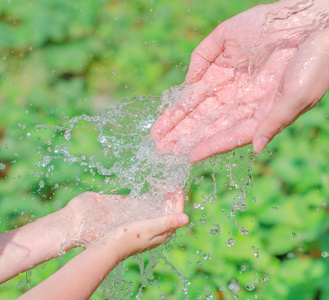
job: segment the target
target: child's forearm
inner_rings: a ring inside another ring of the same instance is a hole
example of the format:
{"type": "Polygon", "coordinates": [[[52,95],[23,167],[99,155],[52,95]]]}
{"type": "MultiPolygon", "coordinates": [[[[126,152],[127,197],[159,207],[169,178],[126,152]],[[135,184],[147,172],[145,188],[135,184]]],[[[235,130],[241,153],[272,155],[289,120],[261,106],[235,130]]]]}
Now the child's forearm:
{"type": "Polygon", "coordinates": [[[19,300],[38,299],[61,299],[80,300],[85,299],[89,299],[90,297],[108,274],[120,261],[121,257],[117,254],[118,252],[110,240],[103,240],[97,242],[89,247],[66,264],[62,268],[45,280],[20,297],[19,300]]]}
{"type": "MultiPolygon", "coordinates": [[[[69,230],[72,226],[72,215],[67,214],[65,210],[59,210],[59,211],[39,219],[24,226],[11,231],[0,234],[0,283],[1,283],[27,270],[36,265],[55,257],[59,256],[64,249],[61,248],[63,243],[69,240],[74,233],[69,230]]],[[[74,244],[67,244],[65,250],[72,248],[74,244]]]]}
{"type": "Polygon", "coordinates": [[[105,236],[89,245],[83,252],[79,254],[54,274],[19,298],[21,300],[47,299],[51,300],[64,299],[76,300],[89,299],[96,289],[107,275],[122,259],[164,243],[170,234],[176,229],[188,223],[188,216],[179,212],[183,209],[183,194],[176,205],[176,214],[156,218],[124,223],[120,226],[114,228],[108,232],[105,236]]]}

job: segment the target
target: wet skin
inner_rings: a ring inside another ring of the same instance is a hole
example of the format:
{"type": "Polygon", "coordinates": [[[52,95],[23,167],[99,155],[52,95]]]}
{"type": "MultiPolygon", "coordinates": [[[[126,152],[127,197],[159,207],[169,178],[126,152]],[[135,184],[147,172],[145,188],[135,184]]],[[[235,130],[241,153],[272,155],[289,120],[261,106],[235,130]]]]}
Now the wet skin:
{"type": "Polygon", "coordinates": [[[157,143],[157,151],[163,154],[170,152],[177,154],[187,154],[191,163],[195,162],[216,154],[226,152],[252,142],[255,152],[261,152],[274,136],[319,102],[329,87],[329,38],[328,19],[328,5],[323,1],[311,2],[281,1],[273,4],[257,6],[234,17],[220,24],[193,52],[182,95],[174,105],[166,109],[151,129],[151,135],[157,143]]]}

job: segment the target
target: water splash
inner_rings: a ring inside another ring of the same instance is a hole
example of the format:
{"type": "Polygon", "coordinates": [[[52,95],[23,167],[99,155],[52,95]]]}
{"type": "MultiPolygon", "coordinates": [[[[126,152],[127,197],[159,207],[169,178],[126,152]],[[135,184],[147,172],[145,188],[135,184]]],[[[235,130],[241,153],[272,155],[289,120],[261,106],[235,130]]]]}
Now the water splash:
{"type": "MultiPolygon", "coordinates": [[[[45,171],[33,172],[34,176],[38,177],[46,173],[50,177],[57,172],[57,165],[61,162],[79,167],[82,174],[88,174],[90,190],[112,194],[125,194],[132,207],[136,207],[134,216],[128,213],[123,216],[123,220],[141,219],[145,217],[171,213],[172,207],[163,206],[165,193],[175,191],[177,187],[181,187],[188,191],[192,185],[202,184],[205,179],[205,168],[209,173],[209,177],[212,183],[212,190],[202,197],[201,203],[194,203],[194,208],[201,212],[217,198],[218,188],[216,174],[221,168],[227,175],[229,189],[238,191],[237,201],[233,203],[231,215],[235,215],[236,211],[244,211],[246,206],[246,197],[245,188],[253,181],[250,172],[255,158],[250,149],[246,149],[244,155],[238,155],[234,152],[210,158],[191,167],[185,155],[159,155],[155,150],[153,141],[148,134],[154,122],[167,106],[176,101],[181,92],[181,87],[177,87],[165,92],[162,97],[148,96],[125,99],[123,103],[114,109],[106,110],[95,116],[82,115],[72,118],[62,125],[58,126],[38,125],[37,131],[49,130],[54,132],[54,136],[62,138],[47,141],[43,150],[39,152],[40,161],[36,163],[35,167],[45,171]],[[88,131],[88,140],[79,142],[79,137],[83,136],[88,131]],[[141,205],[143,201],[151,205],[141,205]]],[[[147,286],[154,286],[161,291],[158,279],[154,275],[153,270],[161,263],[166,264],[181,282],[184,299],[189,299],[190,280],[180,272],[164,253],[171,247],[165,246],[140,255],[120,264],[109,276],[102,285],[104,299],[130,299],[134,294],[137,299],[141,299],[147,286]],[[140,285],[138,289],[134,287],[132,282],[126,279],[126,273],[132,262],[140,269],[140,285]]],[[[218,236],[222,231],[221,224],[206,221],[210,220],[204,213],[197,223],[208,231],[211,236],[218,236]]],[[[200,264],[205,263],[212,260],[212,252],[208,251],[201,256],[200,264]]],[[[40,189],[47,189],[47,179],[38,180],[40,189]]],[[[195,223],[191,222],[187,234],[192,233],[195,223]]],[[[244,235],[250,232],[239,226],[239,231],[244,235]]],[[[77,178],[77,186],[82,185],[82,180],[77,178]]],[[[230,247],[234,245],[233,237],[230,241],[230,247]]],[[[56,190],[61,188],[60,184],[56,183],[56,190]]],[[[166,245],[174,245],[173,239],[166,245]]],[[[88,228],[92,231],[92,224],[88,224],[88,228]]],[[[161,298],[165,299],[165,294],[161,292],[161,298]]]]}
{"type": "Polygon", "coordinates": [[[229,290],[234,293],[238,293],[240,290],[240,284],[238,280],[236,279],[231,279],[228,285],[229,290]]]}
{"type": "Polygon", "coordinates": [[[247,283],[245,287],[246,290],[249,291],[253,291],[255,288],[254,284],[250,283],[247,283]]]}
{"type": "Polygon", "coordinates": [[[329,257],[329,253],[325,251],[324,250],[321,254],[321,256],[325,258],[329,257]]]}
{"type": "MultiPolygon", "coordinates": [[[[85,172],[89,172],[95,176],[100,174],[104,179],[98,185],[97,190],[112,194],[128,194],[132,202],[147,197],[147,201],[153,205],[145,207],[145,211],[139,218],[144,218],[149,215],[156,216],[155,211],[161,211],[164,195],[168,192],[173,192],[179,187],[184,187],[188,178],[190,165],[186,157],[169,154],[163,156],[158,154],[154,149],[154,143],[148,133],[157,116],[153,113],[159,105],[159,97],[148,96],[131,99],[112,110],[106,110],[99,115],[93,116],[84,115],[72,118],[65,124],[61,126],[38,126],[38,130],[51,130],[62,135],[65,141],[58,145],[51,143],[52,147],[51,154],[45,155],[41,152],[42,160],[35,166],[46,168],[58,160],[71,164],[79,164],[85,172]],[[97,132],[96,141],[90,140],[89,143],[99,143],[103,149],[103,155],[80,153],[72,148],[75,136],[79,135],[81,126],[97,132]]],[[[40,180],[40,188],[44,187],[44,183],[40,180]]],[[[169,213],[173,211],[165,211],[169,213]]]]}
{"type": "Polygon", "coordinates": [[[228,247],[231,247],[235,244],[235,240],[232,238],[230,238],[226,243],[228,247]]]}

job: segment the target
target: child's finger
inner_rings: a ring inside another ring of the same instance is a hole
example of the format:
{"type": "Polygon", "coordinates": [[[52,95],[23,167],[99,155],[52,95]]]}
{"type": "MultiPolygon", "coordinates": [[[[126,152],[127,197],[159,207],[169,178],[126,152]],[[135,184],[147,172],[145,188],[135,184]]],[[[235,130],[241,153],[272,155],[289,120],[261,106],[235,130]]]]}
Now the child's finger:
{"type": "Polygon", "coordinates": [[[151,219],[153,221],[149,224],[152,232],[152,236],[155,237],[176,230],[176,229],[186,225],[189,221],[189,217],[186,214],[182,213],[177,213],[166,216],[160,217],[161,218],[151,219]]]}
{"type": "Polygon", "coordinates": [[[179,187],[178,186],[176,191],[171,193],[167,193],[165,196],[165,206],[174,204],[174,213],[182,213],[184,210],[184,194],[182,188],[179,187]]]}

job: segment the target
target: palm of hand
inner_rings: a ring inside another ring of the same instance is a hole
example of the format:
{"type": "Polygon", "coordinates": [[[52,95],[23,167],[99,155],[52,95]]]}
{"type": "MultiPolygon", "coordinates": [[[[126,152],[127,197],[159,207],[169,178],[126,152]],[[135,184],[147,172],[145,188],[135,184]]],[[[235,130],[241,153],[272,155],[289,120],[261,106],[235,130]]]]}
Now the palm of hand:
{"type": "MultiPolygon", "coordinates": [[[[144,194],[135,199],[118,195],[113,195],[101,194],[93,192],[86,192],[75,197],[68,203],[64,209],[70,213],[73,217],[73,228],[71,234],[73,236],[69,242],[73,241],[76,245],[87,246],[93,242],[100,239],[118,226],[128,222],[133,226],[135,221],[142,226],[145,219],[159,217],[173,212],[182,213],[184,204],[182,191],[178,189],[178,192],[172,193],[167,193],[163,202],[158,205],[154,204],[148,194],[144,194]]],[[[154,225],[151,230],[158,229],[154,225]]]]}
{"type": "Polygon", "coordinates": [[[184,87],[183,95],[176,105],[167,109],[152,128],[151,134],[157,142],[157,148],[160,153],[172,151],[176,154],[189,154],[190,161],[194,162],[215,154],[226,152],[251,142],[257,130],[271,113],[282,116],[273,135],[269,136],[268,140],[296,119],[296,117],[313,106],[320,100],[328,85],[327,75],[325,82],[310,89],[311,80],[308,75],[315,75],[321,67],[323,56],[328,54],[320,51],[316,33],[305,39],[309,33],[304,26],[308,21],[306,17],[292,17],[285,19],[278,19],[267,12],[268,6],[258,6],[235,17],[222,24],[198,46],[192,55],[190,67],[186,80],[190,84],[184,87]],[[303,99],[297,99],[296,103],[289,104],[286,100],[297,92],[304,92],[303,99]],[[307,69],[305,63],[310,63],[307,69]],[[293,107],[294,113],[289,112],[293,107]],[[281,103],[286,104],[286,109],[281,103]]]}
{"type": "Polygon", "coordinates": [[[124,196],[107,195],[103,195],[93,192],[87,192],[77,196],[70,201],[64,209],[69,209],[74,217],[74,233],[73,241],[77,244],[84,246],[89,244],[96,239],[102,236],[110,228],[123,221],[123,216],[122,211],[119,207],[124,205],[124,196]]]}

